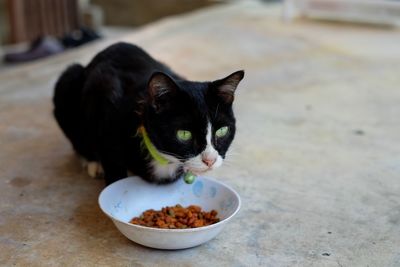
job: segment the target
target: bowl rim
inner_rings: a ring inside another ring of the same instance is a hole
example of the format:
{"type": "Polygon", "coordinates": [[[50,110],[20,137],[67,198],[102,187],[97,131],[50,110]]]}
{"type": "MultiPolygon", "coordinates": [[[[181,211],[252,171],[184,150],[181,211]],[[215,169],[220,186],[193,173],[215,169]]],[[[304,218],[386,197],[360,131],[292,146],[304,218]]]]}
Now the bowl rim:
{"type": "Polygon", "coordinates": [[[136,178],[143,179],[138,176],[130,176],[119,180],[103,188],[99,195],[98,200],[98,204],[103,213],[114,221],[116,221],[122,224],[132,227],[139,229],[137,230],[152,231],[168,233],[181,233],[194,232],[203,231],[221,226],[230,220],[238,213],[241,208],[241,199],[238,193],[231,187],[224,183],[212,178],[201,176],[202,179],[209,180],[220,184],[230,190],[234,194],[238,201],[238,206],[232,214],[226,218],[216,223],[206,226],[194,228],[176,229],[156,228],[138,225],[125,222],[113,216],[104,210],[100,202],[101,197],[105,190],[114,184],[124,180],[131,179],[138,179],[136,178]]]}

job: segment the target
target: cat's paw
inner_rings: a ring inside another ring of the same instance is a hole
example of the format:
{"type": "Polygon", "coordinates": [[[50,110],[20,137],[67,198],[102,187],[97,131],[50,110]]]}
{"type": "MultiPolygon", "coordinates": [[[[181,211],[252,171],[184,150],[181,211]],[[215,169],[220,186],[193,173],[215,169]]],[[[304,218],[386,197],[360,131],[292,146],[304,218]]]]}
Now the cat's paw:
{"type": "Polygon", "coordinates": [[[89,162],[87,162],[86,169],[89,176],[93,178],[97,178],[99,179],[104,177],[104,171],[102,166],[99,162],[91,161],[89,162]]]}

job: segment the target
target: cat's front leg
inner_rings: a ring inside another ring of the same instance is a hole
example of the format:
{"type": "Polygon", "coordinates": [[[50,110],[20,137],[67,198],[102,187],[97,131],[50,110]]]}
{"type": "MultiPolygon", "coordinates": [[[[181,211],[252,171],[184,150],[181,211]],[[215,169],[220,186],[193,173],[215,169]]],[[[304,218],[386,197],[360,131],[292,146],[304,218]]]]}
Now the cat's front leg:
{"type": "Polygon", "coordinates": [[[125,160],[124,160],[122,151],[119,149],[113,148],[103,145],[100,151],[100,158],[104,171],[104,177],[107,185],[119,180],[128,176],[128,172],[125,160]]]}
{"type": "Polygon", "coordinates": [[[127,169],[122,162],[119,162],[114,159],[110,159],[107,155],[107,157],[102,158],[101,162],[104,170],[104,175],[106,184],[108,185],[116,181],[126,177],[128,176],[127,169]]]}

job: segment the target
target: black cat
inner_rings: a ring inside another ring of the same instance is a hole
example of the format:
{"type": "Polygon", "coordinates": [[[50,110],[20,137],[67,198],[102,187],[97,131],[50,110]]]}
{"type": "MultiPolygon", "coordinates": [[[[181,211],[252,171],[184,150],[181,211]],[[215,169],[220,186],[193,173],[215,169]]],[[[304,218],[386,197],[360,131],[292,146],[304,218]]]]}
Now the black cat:
{"type": "Polygon", "coordinates": [[[198,174],[220,166],[235,135],[235,119],[232,109],[235,90],[244,76],[244,71],[238,71],[225,78],[211,82],[194,82],[186,80],[161,63],[155,60],[139,47],[126,43],[117,43],[97,54],[87,67],[76,64],[69,67],[61,76],[57,82],[53,99],[55,107],[54,114],[57,121],[77,152],[89,162],[87,166],[90,176],[98,176],[104,173],[107,184],[127,176],[130,171],[150,182],[167,183],[176,180],[186,171],[198,174]]]}

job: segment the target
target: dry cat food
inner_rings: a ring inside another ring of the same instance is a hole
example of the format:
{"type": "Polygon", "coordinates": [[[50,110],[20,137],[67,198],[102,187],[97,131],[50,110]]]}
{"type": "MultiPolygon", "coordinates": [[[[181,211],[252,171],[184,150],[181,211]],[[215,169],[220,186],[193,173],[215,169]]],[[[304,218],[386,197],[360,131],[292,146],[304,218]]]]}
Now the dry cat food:
{"type": "Polygon", "coordinates": [[[149,227],[157,228],[180,229],[191,228],[195,228],[210,225],[220,221],[217,217],[217,210],[211,210],[210,212],[202,211],[201,207],[195,205],[191,205],[185,208],[178,204],[177,205],[168,207],[164,207],[159,211],[151,209],[144,211],[140,217],[136,217],[131,220],[130,223],[149,227]]]}

